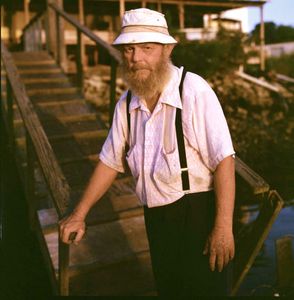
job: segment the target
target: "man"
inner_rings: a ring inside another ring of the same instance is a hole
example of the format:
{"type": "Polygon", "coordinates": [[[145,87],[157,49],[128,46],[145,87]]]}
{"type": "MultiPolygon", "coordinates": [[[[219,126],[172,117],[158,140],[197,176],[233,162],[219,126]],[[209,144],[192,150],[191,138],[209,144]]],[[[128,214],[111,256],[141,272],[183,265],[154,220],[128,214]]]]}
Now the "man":
{"type": "Polygon", "coordinates": [[[108,189],[119,172],[125,172],[125,158],[136,181],[136,193],[144,206],[144,213],[154,275],[159,295],[167,296],[206,295],[225,295],[226,267],[234,255],[234,242],[232,227],[235,188],[233,148],[227,124],[216,96],[205,80],[195,74],[188,72],[184,78],[183,68],[174,67],[170,60],[170,55],[177,41],[169,35],[164,15],[148,9],[137,9],[126,12],[123,19],[122,31],[113,44],[120,49],[123,59],[123,76],[130,89],[117,103],[111,129],[100,154],[100,160],[79,203],[71,215],[60,222],[60,232],[62,240],[69,244],[69,234],[76,231],[75,244],[80,241],[85,231],[85,218],[89,210],[108,189]]]}

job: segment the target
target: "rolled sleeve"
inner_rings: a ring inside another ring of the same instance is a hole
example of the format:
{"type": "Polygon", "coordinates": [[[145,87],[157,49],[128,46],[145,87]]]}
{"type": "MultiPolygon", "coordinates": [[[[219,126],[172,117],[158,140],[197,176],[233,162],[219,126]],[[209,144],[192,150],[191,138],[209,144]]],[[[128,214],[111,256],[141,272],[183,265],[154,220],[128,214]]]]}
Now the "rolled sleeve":
{"type": "Polygon", "coordinates": [[[99,153],[99,157],[102,162],[111,168],[119,172],[125,172],[125,147],[127,139],[127,134],[126,122],[127,124],[126,115],[126,106],[125,99],[121,99],[117,104],[115,109],[114,114],[112,125],[108,135],[103,145],[101,152],[99,153]]]}
{"type": "Polygon", "coordinates": [[[197,141],[202,158],[204,162],[211,171],[214,172],[219,163],[225,158],[235,154],[228,126],[223,111],[216,95],[207,82],[203,82],[203,89],[197,92],[196,97],[196,105],[195,116],[196,130],[195,134],[197,138],[197,141]]]}

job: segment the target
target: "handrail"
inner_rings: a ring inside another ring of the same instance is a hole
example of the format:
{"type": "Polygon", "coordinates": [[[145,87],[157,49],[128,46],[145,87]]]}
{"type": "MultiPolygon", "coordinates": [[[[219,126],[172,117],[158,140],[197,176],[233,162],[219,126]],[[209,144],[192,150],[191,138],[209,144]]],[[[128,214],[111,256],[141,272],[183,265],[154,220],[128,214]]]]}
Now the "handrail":
{"type": "Polygon", "coordinates": [[[58,164],[54,153],[37,115],[29,98],[28,98],[24,84],[21,82],[19,74],[11,56],[11,55],[2,41],[1,42],[1,54],[8,80],[7,85],[11,85],[11,92],[13,93],[27,132],[32,142],[36,155],[55,205],[58,214],[60,219],[66,212],[70,195],[70,188],[58,164]]]}
{"type": "Polygon", "coordinates": [[[23,37],[26,30],[30,27],[31,27],[32,24],[41,17],[42,17],[42,16],[44,13],[44,11],[40,11],[42,12],[37,13],[29,22],[23,29],[22,31],[23,31],[21,38],[23,37]]]}
{"type": "Polygon", "coordinates": [[[90,29],[85,26],[81,24],[74,18],[69,15],[58,6],[54,3],[50,3],[48,6],[55,10],[55,11],[65,19],[72,25],[87,36],[97,44],[104,48],[108,53],[109,55],[115,59],[117,63],[121,63],[122,59],[119,51],[110,45],[93,33],[90,29]]]}

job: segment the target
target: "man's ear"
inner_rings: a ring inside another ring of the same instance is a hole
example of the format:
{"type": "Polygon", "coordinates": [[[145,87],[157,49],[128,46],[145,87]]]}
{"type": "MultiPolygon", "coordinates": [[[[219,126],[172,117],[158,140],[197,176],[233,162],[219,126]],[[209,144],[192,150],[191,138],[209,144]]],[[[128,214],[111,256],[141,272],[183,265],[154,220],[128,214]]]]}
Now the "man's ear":
{"type": "Polygon", "coordinates": [[[167,56],[170,56],[174,47],[175,47],[175,44],[165,44],[164,47],[164,51],[167,56]]]}

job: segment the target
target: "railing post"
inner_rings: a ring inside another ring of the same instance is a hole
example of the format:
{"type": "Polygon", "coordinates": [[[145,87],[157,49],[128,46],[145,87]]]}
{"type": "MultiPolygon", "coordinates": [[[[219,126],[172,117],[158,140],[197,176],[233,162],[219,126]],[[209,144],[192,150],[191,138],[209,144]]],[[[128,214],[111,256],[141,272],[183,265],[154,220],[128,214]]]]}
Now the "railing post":
{"type": "Polygon", "coordinates": [[[49,53],[53,54],[53,55],[56,60],[56,34],[57,36],[56,27],[56,20],[55,22],[56,15],[55,11],[51,8],[50,9],[49,4],[56,2],[53,0],[47,0],[47,30],[48,36],[47,36],[49,51],[49,53]]]}
{"type": "Polygon", "coordinates": [[[69,262],[69,256],[70,246],[67,244],[63,243],[59,236],[58,245],[58,254],[59,274],[59,294],[62,296],[67,296],[69,293],[69,276],[68,272],[69,262]]]}
{"type": "Polygon", "coordinates": [[[60,22],[60,18],[59,14],[55,11],[55,17],[56,25],[55,23],[56,33],[56,60],[58,65],[60,65],[61,61],[61,41],[60,22]]]}
{"type": "Polygon", "coordinates": [[[83,47],[82,40],[82,35],[81,31],[77,28],[77,42],[76,61],[76,67],[77,79],[77,83],[81,90],[82,93],[83,91],[83,83],[84,79],[83,66],[82,57],[83,53],[82,48],[83,47]]]}
{"type": "Polygon", "coordinates": [[[7,112],[8,129],[9,137],[9,146],[10,144],[12,154],[14,155],[14,141],[15,143],[14,136],[14,125],[13,120],[14,116],[13,105],[13,101],[12,88],[9,80],[7,76],[6,78],[6,86],[7,112]]]}
{"type": "Polygon", "coordinates": [[[116,85],[117,67],[117,63],[115,59],[111,59],[111,72],[110,91],[110,102],[109,111],[109,115],[110,125],[112,122],[113,116],[116,100],[116,85]]]}
{"type": "Polygon", "coordinates": [[[36,207],[35,188],[35,176],[34,172],[35,166],[35,153],[32,141],[30,136],[27,130],[26,131],[26,152],[27,158],[26,179],[26,196],[28,205],[29,215],[29,220],[31,228],[34,229],[35,225],[35,217],[37,206],[36,207]]]}
{"type": "Polygon", "coordinates": [[[37,31],[37,50],[40,51],[42,50],[42,21],[43,17],[40,17],[37,21],[36,29],[37,31]]]}

